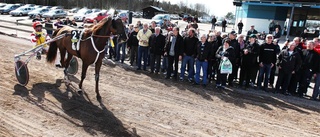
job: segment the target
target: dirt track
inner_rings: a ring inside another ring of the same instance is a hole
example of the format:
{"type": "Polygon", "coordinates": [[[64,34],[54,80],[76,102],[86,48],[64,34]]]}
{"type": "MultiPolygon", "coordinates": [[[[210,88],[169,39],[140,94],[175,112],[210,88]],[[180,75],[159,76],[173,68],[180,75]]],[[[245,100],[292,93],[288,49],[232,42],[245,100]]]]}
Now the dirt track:
{"type": "Polygon", "coordinates": [[[313,137],[320,136],[320,102],[257,91],[228,90],[222,91],[214,89],[212,84],[205,89],[198,87],[194,87],[187,83],[178,82],[171,80],[164,80],[162,76],[150,75],[145,72],[138,72],[125,64],[113,63],[108,60],[102,68],[100,76],[100,91],[102,98],[101,104],[96,100],[94,89],[94,68],[90,66],[84,85],[85,95],[80,95],[76,93],[81,71],[74,77],[72,77],[73,82],[71,87],[67,88],[62,82],[63,72],[55,68],[50,64],[46,63],[44,59],[40,61],[33,59],[28,65],[30,76],[29,84],[25,87],[18,86],[14,73],[14,55],[31,48],[31,44],[24,40],[0,35],[0,47],[2,51],[0,55],[0,88],[1,92],[0,101],[0,136],[128,136],[135,136],[134,129],[139,136],[179,136],[183,137],[190,136],[264,136],[313,137]]]}

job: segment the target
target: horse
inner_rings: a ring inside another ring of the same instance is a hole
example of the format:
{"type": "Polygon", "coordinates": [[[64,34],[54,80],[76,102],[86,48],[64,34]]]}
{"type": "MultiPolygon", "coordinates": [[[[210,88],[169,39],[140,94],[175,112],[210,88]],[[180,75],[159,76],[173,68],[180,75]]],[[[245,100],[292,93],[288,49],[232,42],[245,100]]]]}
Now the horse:
{"type": "Polygon", "coordinates": [[[47,62],[52,63],[55,59],[57,55],[57,49],[59,48],[61,59],[61,65],[64,69],[65,79],[68,79],[67,68],[69,67],[69,63],[73,56],[75,56],[81,59],[83,63],[82,68],[81,80],[79,84],[79,88],[78,93],[82,95],[82,85],[84,80],[86,76],[87,69],[90,64],[95,64],[95,79],[96,83],[95,88],[96,96],[97,100],[101,101],[101,97],[99,91],[99,74],[102,63],[102,59],[104,58],[105,54],[105,47],[107,40],[111,37],[111,33],[115,35],[118,34],[120,40],[126,40],[126,36],[124,27],[125,27],[120,18],[116,19],[110,18],[112,17],[108,17],[103,19],[97,24],[91,28],[86,29],[82,31],[79,37],[78,44],[79,50],[75,50],[72,48],[72,44],[73,34],[69,34],[76,29],[68,26],[61,27],[63,28],[58,29],[53,33],[53,37],[54,37],[64,34],[66,36],[58,40],[50,43],[49,49],[47,53],[47,62]],[[64,59],[67,51],[67,59],[64,59]]]}

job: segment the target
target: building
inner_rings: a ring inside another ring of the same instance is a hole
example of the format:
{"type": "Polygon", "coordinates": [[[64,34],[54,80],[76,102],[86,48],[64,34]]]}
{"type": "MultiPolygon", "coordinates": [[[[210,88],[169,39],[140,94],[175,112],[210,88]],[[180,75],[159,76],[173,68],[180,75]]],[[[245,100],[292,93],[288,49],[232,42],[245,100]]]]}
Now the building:
{"type": "MultiPolygon", "coordinates": [[[[234,0],[234,5],[238,7],[236,7],[236,22],[242,21],[244,25],[243,31],[249,30],[251,25],[255,25],[255,29],[259,32],[265,31],[267,34],[269,31],[268,27],[272,19],[273,20],[278,23],[281,27],[283,32],[288,30],[288,34],[292,36],[299,36],[303,30],[307,28],[307,20],[316,21],[320,21],[320,0],[234,0]]],[[[319,30],[317,30],[315,35],[319,36],[319,30]]]]}
{"type": "Polygon", "coordinates": [[[153,6],[149,6],[147,7],[146,7],[142,9],[143,11],[143,16],[142,14],[143,18],[145,18],[150,19],[156,15],[156,14],[161,13],[168,13],[161,8],[153,6]]]}

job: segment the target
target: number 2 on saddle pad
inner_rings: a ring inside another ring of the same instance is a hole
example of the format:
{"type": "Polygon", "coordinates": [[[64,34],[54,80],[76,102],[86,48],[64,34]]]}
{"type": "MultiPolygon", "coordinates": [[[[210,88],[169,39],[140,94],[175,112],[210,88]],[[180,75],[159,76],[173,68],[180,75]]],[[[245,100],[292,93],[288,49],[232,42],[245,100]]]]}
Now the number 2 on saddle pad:
{"type": "Polygon", "coordinates": [[[76,44],[79,40],[79,32],[76,30],[72,30],[71,33],[71,38],[72,36],[71,40],[72,44],[72,49],[75,50],[76,50],[76,44]]]}

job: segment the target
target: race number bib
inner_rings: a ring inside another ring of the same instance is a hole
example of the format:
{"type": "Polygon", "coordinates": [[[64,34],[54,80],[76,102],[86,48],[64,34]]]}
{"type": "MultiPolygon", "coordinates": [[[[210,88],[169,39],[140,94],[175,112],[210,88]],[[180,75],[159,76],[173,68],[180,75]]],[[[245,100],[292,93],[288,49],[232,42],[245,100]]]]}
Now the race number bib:
{"type": "Polygon", "coordinates": [[[75,30],[73,30],[71,31],[71,35],[72,49],[74,50],[78,50],[76,47],[76,45],[79,40],[79,31],[75,30]]]}

